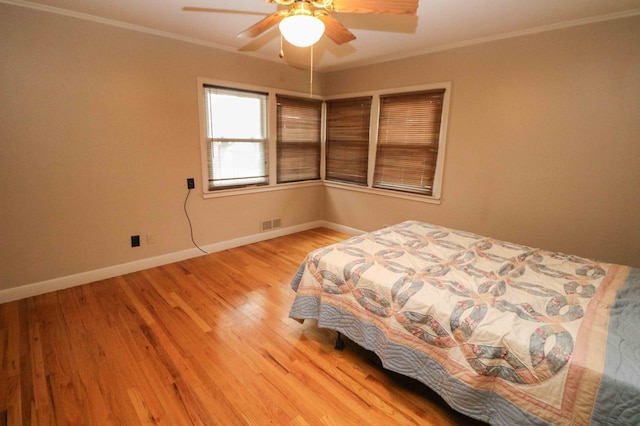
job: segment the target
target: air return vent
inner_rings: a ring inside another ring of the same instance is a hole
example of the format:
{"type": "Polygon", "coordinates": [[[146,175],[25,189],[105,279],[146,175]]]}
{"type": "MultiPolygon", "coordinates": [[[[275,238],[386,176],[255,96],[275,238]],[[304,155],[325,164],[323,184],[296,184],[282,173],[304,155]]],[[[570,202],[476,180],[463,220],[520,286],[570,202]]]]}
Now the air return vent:
{"type": "Polygon", "coordinates": [[[261,231],[268,231],[277,228],[281,227],[281,219],[271,219],[273,220],[269,220],[261,222],[261,231]]]}

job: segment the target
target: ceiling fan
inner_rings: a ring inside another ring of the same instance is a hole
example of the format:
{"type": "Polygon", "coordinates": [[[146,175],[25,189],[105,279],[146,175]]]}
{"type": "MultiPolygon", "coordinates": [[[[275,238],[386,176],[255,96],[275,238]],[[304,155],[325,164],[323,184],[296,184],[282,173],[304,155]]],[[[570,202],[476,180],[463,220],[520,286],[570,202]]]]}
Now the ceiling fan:
{"type": "MultiPolygon", "coordinates": [[[[306,47],[315,44],[324,33],[334,42],[339,45],[355,40],[356,36],[331,15],[331,13],[383,14],[404,15],[416,15],[419,0],[264,0],[283,7],[240,33],[238,37],[254,38],[278,24],[283,37],[292,44],[301,47],[306,47]]],[[[208,11],[203,8],[183,8],[187,11],[208,11]]]]}

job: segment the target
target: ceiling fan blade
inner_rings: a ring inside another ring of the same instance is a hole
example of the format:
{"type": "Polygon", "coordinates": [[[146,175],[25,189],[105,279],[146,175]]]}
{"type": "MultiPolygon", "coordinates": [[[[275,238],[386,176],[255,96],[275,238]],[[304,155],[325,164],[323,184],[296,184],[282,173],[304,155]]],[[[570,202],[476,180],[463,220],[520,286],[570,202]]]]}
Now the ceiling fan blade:
{"type": "Polygon", "coordinates": [[[416,14],[419,0],[333,0],[333,10],[337,12],[350,13],[390,14],[395,14],[399,15],[408,14],[416,14]]]}
{"type": "Polygon", "coordinates": [[[256,37],[269,29],[278,23],[288,15],[288,11],[284,10],[282,11],[278,11],[268,16],[242,32],[236,37],[251,38],[256,37]]]}
{"type": "Polygon", "coordinates": [[[325,35],[339,45],[352,41],[356,39],[355,35],[353,34],[345,27],[338,21],[330,15],[326,13],[319,13],[315,15],[319,19],[325,24],[325,35]]]}
{"type": "Polygon", "coordinates": [[[266,13],[255,12],[249,11],[234,10],[222,9],[208,8],[202,7],[183,7],[182,10],[186,12],[195,12],[218,13],[230,14],[251,15],[259,15],[263,16],[268,14],[266,13]]]}

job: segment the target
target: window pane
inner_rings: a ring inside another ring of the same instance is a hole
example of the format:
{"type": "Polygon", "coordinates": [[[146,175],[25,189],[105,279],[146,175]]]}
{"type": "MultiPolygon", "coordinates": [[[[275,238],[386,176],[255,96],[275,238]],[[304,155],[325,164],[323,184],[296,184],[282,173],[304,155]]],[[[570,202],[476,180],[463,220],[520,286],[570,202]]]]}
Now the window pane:
{"type": "Polygon", "coordinates": [[[208,97],[211,119],[208,130],[208,137],[218,139],[222,138],[229,139],[264,139],[266,136],[265,121],[263,118],[265,107],[264,103],[266,99],[242,96],[237,96],[222,94],[210,93],[208,97]]]}
{"type": "Polygon", "coordinates": [[[326,164],[326,179],[329,180],[363,185],[367,185],[367,178],[371,97],[357,98],[327,101],[327,116],[326,125],[327,141],[326,164]]]}
{"type": "Polygon", "coordinates": [[[261,142],[226,142],[212,142],[212,159],[211,159],[214,177],[213,186],[245,185],[264,183],[266,176],[264,176],[265,153],[261,142]]]}
{"type": "Polygon", "coordinates": [[[438,153],[444,94],[444,89],[430,91],[382,96],[380,100],[380,114],[373,187],[421,193],[432,196],[438,153]]]}
{"type": "Polygon", "coordinates": [[[267,95],[263,93],[251,92],[220,87],[204,86],[205,122],[208,142],[209,189],[222,189],[234,186],[242,186],[268,183],[267,126],[266,107],[267,95]]]}

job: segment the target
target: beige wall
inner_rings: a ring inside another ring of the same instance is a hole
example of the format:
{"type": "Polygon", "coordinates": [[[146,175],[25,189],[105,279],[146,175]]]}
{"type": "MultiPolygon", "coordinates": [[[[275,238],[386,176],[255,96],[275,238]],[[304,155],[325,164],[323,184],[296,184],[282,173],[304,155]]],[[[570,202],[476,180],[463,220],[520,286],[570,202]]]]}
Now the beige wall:
{"type": "MultiPolygon", "coordinates": [[[[0,174],[2,184],[0,214],[0,290],[89,271],[192,248],[187,222],[183,210],[187,177],[195,177],[198,191],[201,185],[200,138],[196,80],[198,76],[291,90],[308,91],[308,71],[152,35],[0,3],[0,174]],[[131,249],[129,237],[134,234],[143,235],[143,247],[131,249]],[[154,234],[158,242],[146,246],[144,235],[154,234]]],[[[283,228],[322,219],[321,187],[204,200],[197,190],[188,199],[197,242],[204,245],[258,233],[261,220],[281,218],[283,228]]]]}
{"type": "Polygon", "coordinates": [[[423,220],[529,245],[640,267],[640,16],[537,34],[457,49],[409,59],[327,74],[324,95],[331,95],[416,84],[452,81],[452,93],[442,203],[435,205],[388,199],[375,195],[355,194],[339,189],[326,188],[326,220],[366,230],[410,218],[423,220]]]}
{"type": "MultiPolygon", "coordinates": [[[[442,205],[431,205],[339,190],[314,187],[204,200],[196,190],[188,201],[198,243],[205,245],[256,234],[261,220],[282,217],[284,228],[323,219],[365,231],[412,217],[522,243],[640,266],[640,149],[638,124],[640,91],[640,19],[633,18],[512,39],[352,70],[319,75],[316,80],[326,95],[441,81],[453,82],[449,133],[442,205]]],[[[0,290],[6,289],[177,252],[192,247],[182,207],[186,193],[185,178],[194,177],[200,189],[201,177],[196,77],[204,77],[305,92],[308,87],[308,71],[155,36],[0,3],[0,198],[0,290]],[[153,234],[158,242],[135,249],[128,247],[131,234],[153,234]]]]}

